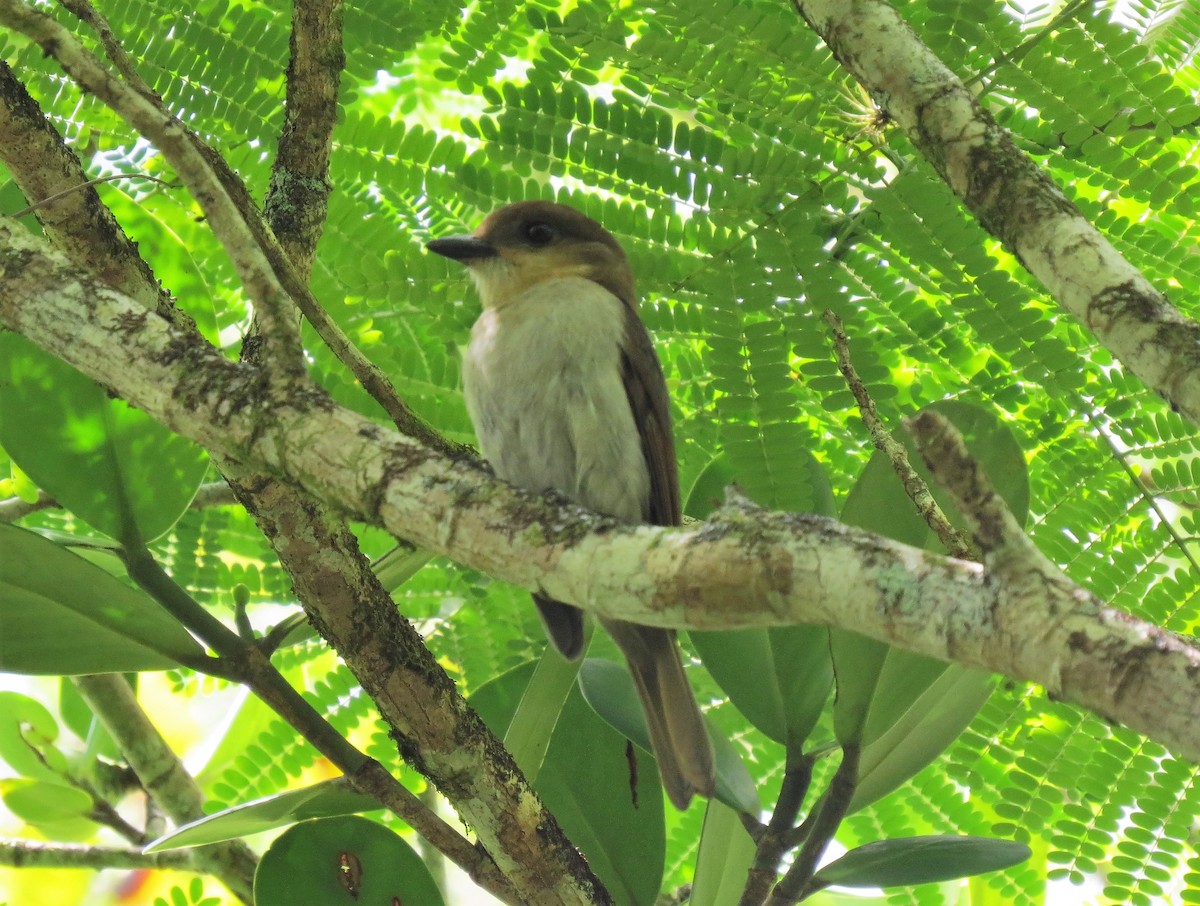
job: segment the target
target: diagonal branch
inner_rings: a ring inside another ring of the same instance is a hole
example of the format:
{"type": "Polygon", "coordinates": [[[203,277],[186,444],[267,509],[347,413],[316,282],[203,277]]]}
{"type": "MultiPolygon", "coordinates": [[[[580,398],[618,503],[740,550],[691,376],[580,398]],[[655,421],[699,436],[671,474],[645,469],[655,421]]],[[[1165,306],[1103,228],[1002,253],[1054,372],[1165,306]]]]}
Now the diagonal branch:
{"type": "Polygon", "coordinates": [[[996,575],[977,564],[944,558],[819,517],[725,507],[709,522],[676,528],[629,526],[513,489],[471,463],[448,459],[337,405],[320,392],[282,397],[264,390],[256,370],[229,361],[77,271],[40,241],[0,218],[0,322],[111,387],[174,430],[218,453],[293,482],[350,515],[529,590],[538,590],[610,618],[696,629],[763,627],[808,622],[848,628],[905,649],[1043,684],[1052,693],[1148,735],[1187,758],[1200,761],[1200,648],[1110,607],[1065,581],[1051,581],[1031,559],[1027,571],[1048,581],[1005,582],[1021,572],[1021,553],[1004,532],[980,547],[1017,552],[996,575]]]}
{"type": "MultiPolygon", "coordinates": [[[[147,792],[178,825],[204,817],[203,797],[196,783],[141,708],[127,679],[117,674],[74,677],[76,687],[116,742],[129,765],[138,776],[147,792]]],[[[197,848],[192,855],[193,863],[198,869],[216,874],[244,903],[253,902],[252,884],[257,858],[245,844],[238,840],[197,848]]]]}
{"type": "MultiPolygon", "coordinates": [[[[508,900],[538,901],[538,896],[553,896],[556,902],[605,902],[605,897],[593,875],[508,761],[499,756],[500,746],[472,714],[409,625],[400,620],[390,597],[373,581],[372,594],[354,594],[366,588],[351,557],[331,563],[339,544],[322,544],[336,536],[315,515],[299,533],[318,528],[309,538],[322,556],[307,556],[314,548],[289,544],[284,547],[307,555],[287,562],[303,599],[310,605],[330,589],[347,587],[351,593],[320,607],[331,616],[319,622],[342,631],[329,637],[361,679],[379,659],[405,668],[396,672],[376,671],[376,682],[364,681],[393,727],[400,729],[403,751],[454,799],[487,848],[486,854],[460,860],[481,885],[508,900]],[[457,777],[471,774],[504,782],[464,790],[454,784],[457,777]],[[523,893],[509,896],[502,878],[497,878],[492,858],[523,893]],[[440,713],[425,704],[433,700],[456,705],[440,713]],[[342,616],[336,608],[348,600],[355,606],[342,616]],[[357,644],[355,633],[365,633],[370,644],[357,644]],[[469,748],[459,745],[462,737],[473,740],[469,748]],[[377,637],[366,631],[372,627],[382,630],[377,637]],[[392,684],[381,692],[380,682],[392,684]]],[[[26,192],[36,198],[86,182],[81,168],[10,71],[0,69],[0,139],[8,132],[30,141],[33,153],[18,158],[13,168],[29,186],[45,186],[45,191],[26,192]],[[65,164],[57,170],[44,162],[62,158],[65,164]]],[[[138,293],[144,284],[139,278],[140,260],[130,243],[114,241],[111,248],[128,253],[112,258],[78,253],[96,241],[93,234],[72,232],[70,222],[47,231],[59,245],[77,256],[77,263],[127,292],[138,293]]],[[[243,187],[215,154],[194,142],[214,170],[296,299],[315,301],[253,210],[243,187]]],[[[410,413],[392,392],[389,412],[399,423],[427,441],[441,439],[410,413]]],[[[278,485],[271,527],[299,528],[289,516],[308,512],[310,503],[285,508],[278,499],[292,494],[278,485]]],[[[91,189],[66,196],[87,198],[105,235],[124,236],[91,189]]],[[[248,392],[265,400],[282,391],[255,369],[240,370],[251,380],[248,392]]],[[[175,338],[198,355],[205,345],[186,322],[175,338]]],[[[394,797],[399,794],[394,779],[384,776],[357,779],[394,797]]],[[[157,312],[170,319],[178,313],[165,295],[157,312]]],[[[127,311],[127,327],[146,316],[147,301],[140,312],[127,311]]],[[[27,148],[0,141],[0,154],[27,148]]],[[[441,440],[443,449],[457,449],[441,440]]]]}
{"type": "Polygon", "coordinates": [[[107,284],[183,327],[192,323],[189,318],[174,306],[167,291],[159,288],[156,278],[97,193],[75,155],[9,67],[0,60],[0,158],[29,202],[38,203],[54,196],[54,201],[37,207],[36,215],[57,247],[78,266],[99,276],[107,284]]]}
{"type": "Polygon", "coordinates": [[[792,0],[797,12],[822,38],[845,69],[855,77],[898,124],[986,230],[998,238],[1047,289],[1064,309],[1076,317],[1130,370],[1196,425],[1200,423],[1200,324],[1184,317],[1084,216],[1034,161],[1018,149],[1008,131],[998,126],[965,85],[923,44],[893,6],[881,0],[792,0]]]}
{"type": "Polygon", "coordinates": [[[115,76],[63,25],[19,0],[0,0],[0,22],[40,45],[82,89],[95,95],[149,140],[175,168],[179,176],[203,210],[216,238],[220,241],[255,307],[256,315],[271,326],[266,338],[272,350],[272,366],[281,376],[294,379],[304,373],[298,333],[289,298],[242,215],[204,155],[191,139],[189,130],[154,97],[148,97],[115,76]]]}

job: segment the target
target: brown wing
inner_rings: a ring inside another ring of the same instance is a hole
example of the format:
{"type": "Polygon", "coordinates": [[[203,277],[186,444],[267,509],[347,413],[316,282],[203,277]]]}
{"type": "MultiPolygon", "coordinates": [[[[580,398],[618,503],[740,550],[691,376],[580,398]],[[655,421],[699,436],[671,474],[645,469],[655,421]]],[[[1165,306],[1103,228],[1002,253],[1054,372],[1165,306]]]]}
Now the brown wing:
{"type": "Polygon", "coordinates": [[[647,330],[632,305],[625,302],[625,342],[622,352],[622,376],[626,392],[641,439],[642,447],[650,478],[650,497],[648,511],[643,514],[648,523],[660,525],[678,525],[682,522],[680,493],[675,451],[670,419],[669,399],[661,365],[647,330]]]}

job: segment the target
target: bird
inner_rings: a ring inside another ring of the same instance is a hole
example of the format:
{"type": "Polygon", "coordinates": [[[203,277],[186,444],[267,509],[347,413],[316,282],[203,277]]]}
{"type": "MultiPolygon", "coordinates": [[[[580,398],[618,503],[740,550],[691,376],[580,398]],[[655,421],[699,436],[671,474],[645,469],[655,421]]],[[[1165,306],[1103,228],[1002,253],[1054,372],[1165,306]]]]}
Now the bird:
{"type": "MultiPolygon", "coordinates": [[[[489,214],[472,234],[432,239],[427,249],[466,266],[483,304],[463,356],[463,388],[467,407],[483,456],[498,477],[533,492],[557,491],[577,504],[628,523],[679,525],[682,513],[668,393],[660,361],[638,312],[632,271],[621,245],[600,223],[568,205],[541,200],[512,203],[489,214]]],[[[600,622],[624,655],[641,703],[664,789],[674,806],[684,810],[695,795],[711,796],[715,781],[714,752],[693,691],[685,675],[675,631],[601,617],[600,622]]],[[[568,660],[580,657],[585,643],[583,611],[535,592],[534,599],[551,642],[568,660]]]]}

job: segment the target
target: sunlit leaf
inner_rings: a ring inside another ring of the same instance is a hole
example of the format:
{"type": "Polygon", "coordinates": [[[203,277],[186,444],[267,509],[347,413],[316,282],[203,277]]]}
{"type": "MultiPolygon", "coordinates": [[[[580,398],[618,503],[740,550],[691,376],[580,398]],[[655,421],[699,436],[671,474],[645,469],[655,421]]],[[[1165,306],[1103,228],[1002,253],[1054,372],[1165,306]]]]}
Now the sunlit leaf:
{"type": "Polygon", "coordinates": [[[395,906],[398,902],[442,906],[443,898],[429,870],[413,848],[387,827],[357,816],[349,816],[301,822],[280,835],[263,854],[254,878],[254,899],[256,906],[288,906],[302,902],[319,902],[328,906],[395,906]]]}
{"type": "Polygon", "coordinates": [[[50,674],[77,674],[166,669],[204,653],[188,633],[154,601],[92,564],[35,533],[0,524],[0,615],[0,670],[19,673],[50,674]]]}
{"type": "Polygon", "coordinates": [[[0,331],[0,444],[33,480],[66,507],[112,538],[124,539],[134,532],[148,542],[167,532],[186,508],[208,467],[207,457],[200,449],[122,401],[110,398],[103,388],[17,334],[0,331]]]}

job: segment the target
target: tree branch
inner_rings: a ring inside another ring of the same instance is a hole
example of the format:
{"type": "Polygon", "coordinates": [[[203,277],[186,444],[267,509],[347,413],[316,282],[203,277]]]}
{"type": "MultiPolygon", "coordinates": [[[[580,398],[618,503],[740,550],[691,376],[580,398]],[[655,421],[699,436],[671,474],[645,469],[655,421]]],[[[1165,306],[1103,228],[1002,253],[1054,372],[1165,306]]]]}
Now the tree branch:
{"type": "MultiPolygon", "coordinates": [[[[178,825],[203,818],[202,796],[193,779],[142,710],[128,682],[119,673],[77,677],[73,680],[80,693],[108,731],[147,792],[178,825]]],[[[258,857],[241,841],[230,841],[197,848],[192,851],[192,864],[195,868],[214,874],[244,903],[253,903],[252,884],[258,857]]]]}
{"type": "Polygon", "coordinates": [[[950,555],[962,559],[976,559],[969,545],[945,515],[924,481],[911,465],[905,446],[894,439],[880,419],[875,405],[851,360],[848,340],[841,320],[831,311],[826,310],[824,317],[833,334],[837,364],[858,404],[861,416],[876,449],[887,457],[907,494],[928,526],[938,537],[950,555]]]}
{"type": "Polygon", "coordinates": [[[919,39],[893,6],[879,0],[792,0],[797,12],[823,39],[843,67],[865,87],[884,111],[894,119],[986,230],[998,238],[1049,291],[1062,307],[1079,319],[1127,367],[1192,422],[1200,425],[1200,324],[1186,318],[1094,228],[1044,171],[1015,145],[1009,132],[998,125],[970,91],[919,39]]]}
{"type": "Polygon", "coordinates": [[[149,868],[194,871],[196,867],[190,851],[179,851],[144,853],[139,849],[30,841],[0,841],[0,865],[16,868],[141,869],[149,868]]]}
{"type": "Polygon", "coordinates": [[[1050,583],[1007,585],[977,564],[943,558],[819,517],[724,508],[708,522],[676,528],[629,526],[511,488],[471,463],[451,460],[337,405],[318,392],[280,397],[264,391],[257,371],[228,360],[78,271],[23,230],[0,218],[0,322],[108,385],[180,434],[216,451],[298,484],[322,500],[374,525],[524,588],[539,590],[607,617],[658,625],[705,629],[816,623],[847,628],[912,651],[1043,684],[1052,693],[1151,736],[1183,757],[1200,761],[1200,649],[1158,628],[1109,607],[1077,587],[1050,583]]]}
{"type": "Polygon", "coordinates": [[[295,0],[293,10],[284,123],[265,205],[265,217],[298,273],[308,275],[326,217],[331,184],[328,177],[328,165],[336,116],[341,72],[345,62],[342,40],[343,0],[295,0]]]}
{"type": "Polygon", "coordinates": [[[150,266],[144,262],[107,207],[103,204],[76,156],[7,65],[0,60],[0,158],[30,204],[54,197],[54,201],[38,207],[35,214],[57,247],[78,266],[94,274],[115,289],[182,326],[192,326],[191,318],[175,307],[168,292],[160,288],[150,266]]]}
{"type": "Polygon", "coordinates": [[[0,0],[0,22],[40,45],[83,90],[92,93],[134,127],[166,157],[203,210],[214,234],[226,251],[255,308],[256,315],[271,326],[266,338],[272,348],[272,368],[285,378],[296,378],[303,374],[303,361],[291,302],[238,209],[206,159],[192,141],[189,131],[153,95],[149,97],[110,73],[67,28],[19,0],[0,0]]]}

